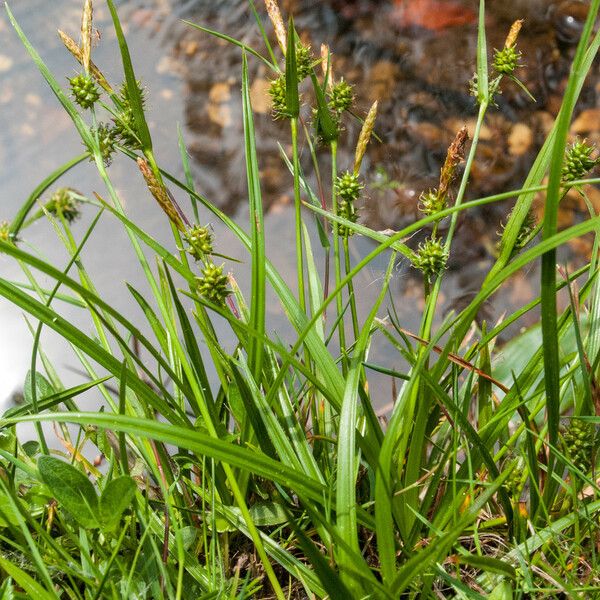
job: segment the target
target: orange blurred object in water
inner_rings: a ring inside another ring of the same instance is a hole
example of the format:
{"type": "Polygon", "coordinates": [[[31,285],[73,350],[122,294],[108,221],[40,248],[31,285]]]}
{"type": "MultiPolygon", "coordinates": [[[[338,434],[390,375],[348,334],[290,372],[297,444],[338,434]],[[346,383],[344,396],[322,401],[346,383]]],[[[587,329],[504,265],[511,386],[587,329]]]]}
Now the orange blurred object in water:
{"type": "Polygon", "coordinates": [[[397,17],[400,26],[404,28],[418,27],[433,31],[440,31],[453,26],[473,23],[477,21],[477,15],[470,9],[453,0],[394,0],[396,5],[397,17]]]}

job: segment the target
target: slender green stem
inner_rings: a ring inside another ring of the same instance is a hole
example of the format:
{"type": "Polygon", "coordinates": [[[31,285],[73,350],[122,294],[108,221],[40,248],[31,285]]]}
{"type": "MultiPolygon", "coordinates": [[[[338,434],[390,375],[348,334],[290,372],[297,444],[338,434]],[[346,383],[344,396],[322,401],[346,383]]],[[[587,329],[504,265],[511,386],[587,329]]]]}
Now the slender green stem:
{"type": "MultiPolygon", "coordinates": [[[[348,362],[346,352],[346,340],[343,313],[343,300],[341,290],[339,286],[342,278],[342,271],[338,228],[335,224],[333,231],[334,269],[336,287],[339,291],[336,296],[337,320],[338,335],[342,360],[342,370],[345,375],[348,368],[348,362]]],[[[335,187],[335,183],[337,176],[337,141],[333,140],[330,145],[331,151],[331,174],[332,212],[338,214],[337,197],[335,187]]]]}
{"type": "Polygon", "coordinates": [[[301,196],[300,195],[300,172],[298,148],[298,118],[290,118],[291,127],[293,162],[294,207],[295,209],[295,225],[296,263],[299,303],[302,311],[306,313],[306,304],[304,282],[304,265],[303,256],[302,233],[301,196]]]}
{"type": "MultiPolygon", "coordinates": [[[[359,328],[355,294],[354,292],[353,279],[348,280],[348,287],[351,315],[353,328],[354,340],[357,340],[359,335],[359,328]]],[[[348,236],[343,236],[343,244],[345,264],[345,273],[347,276],[351,269],[351,265],[349,247],[349,240],[348,236]]]]}

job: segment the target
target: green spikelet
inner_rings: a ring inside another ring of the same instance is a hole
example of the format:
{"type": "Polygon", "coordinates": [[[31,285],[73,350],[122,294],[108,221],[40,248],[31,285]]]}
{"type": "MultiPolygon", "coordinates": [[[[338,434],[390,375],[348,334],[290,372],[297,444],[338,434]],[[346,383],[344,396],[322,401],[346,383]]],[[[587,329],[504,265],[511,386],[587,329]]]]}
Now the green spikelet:
{"type": "Polygon", "coordinates": [[[519,62],[522,55],[520,51],[517,51],[515,46],[509,46],[511,47],[506,47],[501,50],[495,50],[493,61],[493,66],[496,72],[503,75],[512,75],[516,69],[522,66],[519,62]]]}
{"type": "Polygon", "coordinates": [[[296,53],[297,73],[299,81],[300,81],[308,77],[311,71],[314,58],[313,57],[311,46],[298,43],[296,47],[296,53]]]}
{"type": "Polygon", "coordinates": [[[46,204],[45,207],[48,212],[56,216],[62,216],[67,222],[71,223],[81,215],[79,194],[69,188],[60,188],[54,192],[50,199],[46,204]]]}
{"type": "Polygon", "coordinates": [[[353,88],[349,83],[342,79],[331,88],[329,102],[329,108],[335,113],[339,115],[345,111],[350,109],[354,100],[353,88]]]}
{"type": "Polygon", "coordinates": [[[595,427],[593,423],[574,418],[562,434],[562,441],[565,452],[571,462],[580,470],[584,473],[588,473],[592,466],[594,451],[595,431],[595,427]]]}
{"type": "Polygon", "coordinates": [[[524,468],[524,460],[521,458],[509,458],[505,464],[505,469],[512,468],[511,473],[505,481],[504,486],[513,499],[513,500],[518,501],[524,486],[527,476],[527,472],[524,468]]]}
{"type": "Polygon", "coordinates": [[[285,118],[289,116],[287,109],[286,98],[286,80],[284,75],[282,75],[278,78],[271,81],[269,89],[269,94],[271,98],[272,106],[272,114],[274,119],[285,118]]]}
{"type": "Polygon", "coordinates": [[[446,267],[448,257],[448,253],[444,248],[442,242],[438,238],[430,237],[423,243],[419,245],[418,250],[412,257],[412,262],[414,267],[422,272],[424,277],[429,280],[443,271],[446,267]]]}
{"type": "Polygon", "coordinates": [[[357,174],[347,171],[336,178],[335,187],[336,194],[345,200],[353,202],[359,198],[361,191],[364,187],[360,182],[357,174]]]}
{"type": "Polygon", "coordinates": [[[10,229],[10,224],[8,221],[4,220],[5,221],[0,221],[0,240],[4,242],[10,242],[11,240],[10,229]]]}
{"type": "Polygon", "coordinates": [[[421,212],[426,215],[434,215],[446,208],[446,196],[442,196],[435,188],[422,193],[419,198],[419,203],[418,207],[421,212]]]}
{"type": "Polygon", "coordinates": [[[196,260],[202,259],[213,252],[213,236],[207,225],[204,227],[197,225],[195,225],[183,233],[185,239],[189,245],[187,252],[196,260]]]}
{"type": "Polygon", "coordinates": [[[76,103],[86,110],[90,108],[100,99],[100,94],[96,84],[92,78],[81,74],[69,79],[72,95],[76,103]]]}
{"type": "Polygon", "coordinates": [[[591,155],[594,150],[594,146],[587,145],[586,140],[577,140],[566,150],[565,159],[562,172],[562,182],[568,182],[583,178],[585,175],[595,167],[598,161],[592,158],[591,155]]]}
{"type": "Polygon", "coordinates": [[[197,278],[197,284],[198,292],[207,300],[217,305],[224,305],[226,298],[231,292],[227,289],[228,283],[228,278],[223,272],[223,266],[215,266],[212,262],[208,262],[202,270],[202,277],[197,278]]]}
{"type": "MultiPolygon", "coordinates": [[[[360,182],[357,174],[347,171],[337,177],[334,184],[336,195],[338,196],[337,209],[337,215],[351,222],[356,223],[358,219],[355,202],[359,197],[364,186],[360,182]]],[[[347,237],[353,235],[354,231],[342,224],[336,224],[336,229],[340,236],[347,237]]]]}
{"type": "MultiPolygon", "coordinates": [[[[107,168],[112,162],[112,158],[115,151],[116,137],[116,132],[109,124],[99,123],[97,128],[91,130],[92,134],[97,134],[100,152],[104,164],[107,168]]],[[[93,160],[92,156],[89,160],[93,160]]]]}
{"type": "MultiPolygon", "coordinates": [[[[132,150],[136,150],[141,147],[138,135],[133,111],[129,95],[129,91],[127,86],[124,82],[121,86],[119,93],[119,109],[116,117],[113,119],[114,125],[113,129],[115,137],[123,146],[132,150]]],[[[137,84],[142,102],[142,107],[144,107],[146,100],[146,94],[144,89],[138,81],[137,84]]]]}

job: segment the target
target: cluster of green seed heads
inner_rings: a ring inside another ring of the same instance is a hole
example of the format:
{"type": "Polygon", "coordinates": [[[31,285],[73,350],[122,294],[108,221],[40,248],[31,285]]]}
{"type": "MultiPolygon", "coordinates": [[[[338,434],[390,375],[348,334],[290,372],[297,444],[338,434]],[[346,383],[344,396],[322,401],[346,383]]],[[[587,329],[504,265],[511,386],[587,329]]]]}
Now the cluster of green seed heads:
{"type": "MultiPolygon", "coordinates": [[[[272,110],[273,119],[290,118],[290,111],[288,110],[286,96],[286,78],[283,72],[277,78],[271,81],[268,92],[271,98],[272,110]]],[[[311,47],[303,44],[299,42],[296,47],[296,62],[298,81],[301,82],[309,75],[313,67],[313,57],[311,47]]]]}
{"type": "Polygon", "coordinates": [[[587,145],[586,140],[577,140],[566,150],[565,159],[562,172],[562,181],[567,182],[574,181],[582,178],[597,165],[599,159],[593,159],[591,156],[594,150],[594,146],[587,145]]]}
{"type": "MultiPolygon", "coordinates": [[[[131,102],[128,87],[124,82],[120,89],[118,97],[120,107],[116,117],[113,118],[114,126],[113,128],[115,137],[123,146],[132,150],[136,150],[140,148],[140,144],[137,132],[137,127],[131,102]]],[[[142,103],[142,107],[145,105],[146,99],[145,91],[140,82],[136,82],[142,103]]]]}
{"type": "Polygon", "coordinates": [[[182,234],[189,245],[187,252],[196,260],[200,260],[213,253],[213,235],[208,226],[194,225],[182,234]]]}
{"type": "Polygon", "coordinates": [[[517,68],[521,67],[520,61],[522,54],[521,52],[517,50],[515,46],[504,47],[502,50],[494,50],[493,66],[496,72],[500,74],[512,76],[517,68]]]}
{"type": "Polygon", "coordinates": [[[286,82],[285,75],[281,74],[277,79],[271,81],[269,89],[269,94],[271,98],[272,108],[272,114],[274,119],[287,118],[289,115],[287,108],[286,95],[286,82]]]}
{"type": "Polygon", "coordinates": [[[69,80],[72,95],[76,103],[86,110],[92,107],[100,98],[100,93],[97,85],[91,77],[83,74],[78,74],[78,75],[70,79],[69,80]]]}
{"type": "Polygon", "coordinates": [[[72,223],[75,219],[79,217],[81,213],[80,208],[80,195],[72,189],[66,188],[60,188],[54,192],[45,206],[46,210],[55,216],[64,218],[68,223],[72,223]]]}
{"type": "Polygon", "coordinates": [[[201,275],[196,278],[196,286],[198,293],[208,301],[219,306],[223,306],[227,297],[231,292],[228,288],[228,277],[223,271],[223,265],[218,266],[214,264],[210,258],[213,251],[214,236],[209,226],[202,226],[195,224],[183,232],[183,236],[188,245],[187,252],[197,261],[202,261],[201,275]]]}
{"type": "Polygon", "coordinates": [[[593,460],[596,431],[594,423],[574,418],[562,434],[562,441],[565,452],[569,459],[578,469],[584,473],[588,473],[592,466],[593,460]]]}
{"type": "Polygon", "coordinates": [[[438,189],[433,188],[426,191],[422,192],[419,198],[419,203],[418,207],[421,212],[427,216],[434,215],[438,213],[446,208],[446,196],[439,193],[438,189]]]}
{"type": "MultiPolygon", "coordinates": [[[[337,207],[337,215],[353,223],[357,222],[358,216],[355,203],[359,198],[362,190],[364,186],[360,181],[357,173],[347,171],[336,178],[334,185],[336,194],[338,198],[337,207]]],[[[347,237],[351,236],[355,231],[341,224],[336,224],[337,230],[340,236],[347,237]]]]}
{"type": "Polygon", "coordinates": [[[309,76],[313,67],[313,61],[314,59],[310,45],[306,45],[299,42],[296,47],[296,53],[297,75],[300,82],[309,76]]]}
{"type": "MultiPolygon", "coordinates": [[[[514,255],[524,248],[532,239],[538,229],[538,225],[534,214],[532,210],[529,210],[520,226],[518,234],[513,246],[512,255],[514,255]]],[[[502,230],[498,234],[500,238],[497,243],[496,249],[499,253],[502,243],[502,238],[506,225],[510,219],[510,214],[506,222],[501,224],[502,230]]]]}
{"type": "Polygon", "coordinates": [[[197,288],[200,295],[210,302],[220,306],[224,305],[226,298],[231,292],[228,288],[228,277],[223,272],[223,265],[217,266],[209,260],[201,270],[202,276],[197,278],[197,288]]]}
{"type": "Polygon", "coordinates": [[[442,242],[439,238],[432,236],[419,245],[418,250],[412,255],[412,263],[414,267],[422,272],[424,277],[430,282],[433,278],[441,273],[446,267],[448,257],[448,253],[444,247],[442,242]]]}
{"type": "Polygon", "coordinates": [[[105,166],[109,166],[111,164],[113,155],[116,149],[115,145],[117,142],[117,133],[114,128],[107,124],[100,122],[96,128],[92,128],[91,133],[97,136],[97,138],[101,156],[105,166]]]}
{"type": "Polygon", "coordinates": [[[331,111],[339,115],[345,111],[349,110],[353,104],[354,98],[353,87],[348,82],[342,79],[332,86],[330,92],[329,102],[328,104],[331,111]]]}

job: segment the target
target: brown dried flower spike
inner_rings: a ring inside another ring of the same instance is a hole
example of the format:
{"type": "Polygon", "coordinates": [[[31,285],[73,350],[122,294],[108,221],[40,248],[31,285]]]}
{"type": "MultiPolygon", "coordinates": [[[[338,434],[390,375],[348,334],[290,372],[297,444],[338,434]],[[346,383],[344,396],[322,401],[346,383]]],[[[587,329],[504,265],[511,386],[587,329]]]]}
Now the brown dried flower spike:
{"type": "Polygon", "coordinates": [[[454,140],[450,146],[447,153],[446,159],[441,171],[440,182],[438,193],[440,196],[445,197],[456,175],[456,170],[459,164],[464,160],[465,146],[468,139],[467,127],[463,126],[456,135],[454,140]]]}
{"type": "Polygon", "coordinates": [[[170,196],[168,191],[164,185],[157,177],[146,160],[140,157],[137,160],[138,166],[147,185],[149,190],[157,201],[164,212],[180,231],[184,231],[185,227],[181,217],[174,204],[170,196]]]}

